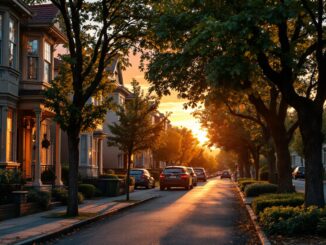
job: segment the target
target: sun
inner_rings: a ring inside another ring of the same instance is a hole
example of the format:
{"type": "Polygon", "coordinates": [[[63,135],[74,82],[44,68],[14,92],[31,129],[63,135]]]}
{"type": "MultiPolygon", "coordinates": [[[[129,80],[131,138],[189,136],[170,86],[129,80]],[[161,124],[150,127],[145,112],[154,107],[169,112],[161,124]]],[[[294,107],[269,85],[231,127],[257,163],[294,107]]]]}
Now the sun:
{"type": "Polygon", "coordinates": [[[203,145],[209,141],[208,137],[207,132],[205,129],[199,128],[197,129],[192,129],[194,135],[198,140],[201,145],[203,145]]]}

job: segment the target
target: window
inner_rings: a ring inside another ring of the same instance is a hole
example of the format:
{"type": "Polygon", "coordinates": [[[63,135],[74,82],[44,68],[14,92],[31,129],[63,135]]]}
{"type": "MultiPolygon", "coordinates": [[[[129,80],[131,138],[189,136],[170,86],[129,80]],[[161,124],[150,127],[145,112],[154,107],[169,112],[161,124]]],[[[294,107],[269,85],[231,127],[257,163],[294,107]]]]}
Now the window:
{"type": "Polygon", "coordinates": [[[10,17],[9,22],[9,66],[15,68],[16,66],[16,57],[17,53],[16,48],[17,50],[17,43],[16,45],[17,39],[17,23],[14,19],[10,17]]]}
{"type": "Polygon", "coordinates": [[[38,77],[38,66],[39,54],[38,49],[39,47],[38,40],[30,40],[28,41],[27,52],[28,65],[27,72],[27,78],[31,80],[36,80],[38,77]]]}
{"type": "Polygon", "coordinates": [[[81,135],[80,142],[80,163],[86,165],[87,163],[88,150],[87,149],[87,135],[81,135]]]}
{"type": "Polygon", "coordinates": [[[44,82],[49,82],[51,79],[51,69],[52,71],[51,62],[51,45],[49,43],[45,42],[44,51],[44,82]]]}
{"type": "Polygon", "coordinates": [[[7,118],[7,138],[6,143],[7,145],[6,150],[7,160],[9,161],[13,161],[13,110],[9,109],[8,111],[7,118]]]}
{"type": "Polygon", "coordinates": [[[2,39],[3,33],[2,35],[3,27],[3,16],[4,15],[0,14],[0,65],[2,62],[2,39]]]}

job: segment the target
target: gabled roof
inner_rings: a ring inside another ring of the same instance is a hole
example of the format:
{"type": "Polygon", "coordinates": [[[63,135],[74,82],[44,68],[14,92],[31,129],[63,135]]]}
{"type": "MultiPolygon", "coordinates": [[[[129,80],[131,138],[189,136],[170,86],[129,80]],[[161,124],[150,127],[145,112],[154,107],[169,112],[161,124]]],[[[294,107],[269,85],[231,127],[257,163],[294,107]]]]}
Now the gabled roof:
{"type": "Polygon", "coordinates": [[[26,4],[21,0],[1,0],[1,5],[2,3],[7,5],[13,8],[18,11],[24,15],[24,17],[28,16],[32,16],[32,13],[28,5],[26,4]]]}
{"type": "Polygon", "coordinates": [[[35,5],[29,6],[29,8],[33,13],[33,17],[28,21],[29,25],[35,25],[33,24],[40,25],[38,24],[45,25],[50,25],[54,24],[59,13],[59,11],[57,7],[56,7],[52,4],[44,4],[40,5],[35,5]]]}

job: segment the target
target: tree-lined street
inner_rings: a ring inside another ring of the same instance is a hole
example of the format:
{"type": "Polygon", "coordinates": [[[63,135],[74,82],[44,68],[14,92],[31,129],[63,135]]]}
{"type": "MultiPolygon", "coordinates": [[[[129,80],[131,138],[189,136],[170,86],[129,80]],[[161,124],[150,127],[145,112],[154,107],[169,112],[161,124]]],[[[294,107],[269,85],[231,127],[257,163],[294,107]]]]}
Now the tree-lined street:
{"type": "Polygon", "coordinates": [[[245,244],[257,244],[257,239],[253,233],[247,229],[250,224],[245,211],[241,206],[234,184],[228,180],[213,179],[205,183],[199,183],[199,186],[190,191],[186,191],[182,189],[174,189],[162,192],[156,189],[147,191],[158,193],[161,197],[143,205],[108,218],[98,223],[92,225],[58,241],[54,244],[161,244],[165,245],[174,244],[203,244],[207,245],[212,244],[234,244],[238,245],[245,244]]]}

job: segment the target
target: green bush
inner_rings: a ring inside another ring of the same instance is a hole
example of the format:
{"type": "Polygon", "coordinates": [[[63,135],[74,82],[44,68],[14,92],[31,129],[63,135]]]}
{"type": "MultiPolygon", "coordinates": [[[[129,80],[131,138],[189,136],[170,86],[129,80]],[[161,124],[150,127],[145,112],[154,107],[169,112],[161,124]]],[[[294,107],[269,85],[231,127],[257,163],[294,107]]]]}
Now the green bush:
{"type": "Polygon", "coordinates": [[[311,207],[306,209],[302,206],[300,207],[276,207],[266,208],[259,216],[261,225],[268,234],[288,235],[305,234],[315,234],[318,230],[318,226],[321,231],[324,228],[323,223],[324,219],[326,216],[326,209],[319,209],[315,207],[311,207]]]}
{"type": "Polygon", "coordinates": [[[247,197],[254,197],[258,196],[262,194],[272,193],[276,193],[278,188],[277,185],[273,184],[265,183],[251,183],[253,184],[246,185],[244,192],[247,197]]]}
{"type": "Polygon", "coordinates": [[[0,184],[25,184],[26,182],[24,178],[22,176],[21,171],[17,170],[14,170],[0,169],[0,184]]]}
{"type": "Polygon", "coordinates": [[[259,179],[263,181],[268,181],[269,177],[269,173],[267,172],[260,172],[259,175],[259,179]]]}
{"type": "Polygon", "coordinates": [[[239,187],[242,192],[245,190],[246,186],[254,183],[268,183],[265,181],[259,181],[252,179],[249,179],[245,180],[239,182],[239,187]]]}
{"type": "Polygon", "coordinates": [[[32,190],[28,192],[27,197],[27,201],[30,202],[34,202],[38,203],[39,206],[43,209],[48,209],[51,201],[51,195],[49,192],[36,190],[32,190]]]}
{"type": "Polygon", "coordinates": [[[54,182],[56,178],[54,171],[50,169],[46,169],[48,170],[43,171],[41,175],[41,179],[43,183],[47,183],[51,184],[54,183],[54,182]]]}
{"type": "MultiPolygon", "coordinates": [[[[68,201],[68,190],[61,188],[57,188],[52,190],[52,195],[56,200],[61,202],[62,204],[66,205],[68,201]]],[[[84,197],[82,193],[78,192],[78,202],[79,204],[83,203],[84,199],[84,197]]]]}
{"type": "Polygon", "coordinates": [[[99,178],[104,179],[119,179],[118,175],[112,174],[102,174],[104,175],[100,175],[99,178]]]}
{"type": "MultiPolygon", "coordinates": [[[[61,178],[64,185],[69,186],[69,165],[65,164],[63,166],[62,164],[61,173],[61,178]]],[[[80,174],[79,172],[78,175],[78,181],[81,181],[82,179],[81,175],[80,174]]]]}
{"type": "Polygon", "coordinates": [[[304,203],[304,195],[300,193],[289,193],[285,194],[270,194],[262,195],[258,197],[254,198],[254,199],[252,203],[252,207],[255,213],[258,214],[268,207],[279,206],[289,206],[293,207],[300,206],[304,203]]]}
{"type": "Polygon", "coordinates": [[[317,225],[317,233],[320,235],[326,236],[326,217],[323,217],[322,219],[321,217],[317,225]]]}
{"type": "Polygon", "coordinates": [[[80,184],[78,188],[79,191],[83,194],[86,199],[90,199],[94,197],[95,195],[96,187],[94,185],[88,184],[80,184]]]}

